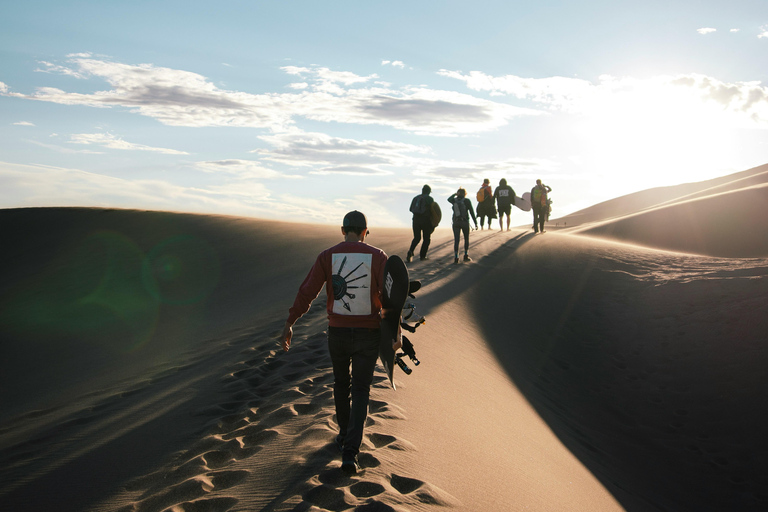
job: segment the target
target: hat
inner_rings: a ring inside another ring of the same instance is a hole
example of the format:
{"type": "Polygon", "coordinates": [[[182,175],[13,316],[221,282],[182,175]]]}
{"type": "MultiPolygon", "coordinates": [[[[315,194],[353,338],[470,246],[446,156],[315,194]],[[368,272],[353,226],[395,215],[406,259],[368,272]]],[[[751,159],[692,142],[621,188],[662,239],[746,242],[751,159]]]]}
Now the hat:
{"type": "Polygon", "coordinates": [[[489,184],[490,182],[490,180],[486,178],[485,180],[484,178],[483,184],[489,184]]]}
{"type": "Polygon", "coordinates": [[[427,184],[425,184],[422,189],[422,193],[425,194],[429,194],[431,191],[431,187],[427,184]]]}
{"type": "Polygon", "coordinates": [[[343,227],[346,228],[350,227],[357,228],[363,228],[367,229],[367,223],[365,215],[361,212],[356,210],[350,212],[346,214],[343,220],[343,227]]]}

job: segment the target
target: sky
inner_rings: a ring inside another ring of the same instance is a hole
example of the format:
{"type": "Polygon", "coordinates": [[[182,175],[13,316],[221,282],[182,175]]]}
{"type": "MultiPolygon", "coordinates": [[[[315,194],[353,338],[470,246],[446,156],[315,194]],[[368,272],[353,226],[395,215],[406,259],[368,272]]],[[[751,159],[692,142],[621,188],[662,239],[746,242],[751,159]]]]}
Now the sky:
{"type": "MultiPolygon", "coordinates": [[[[29,1],[0,3],[0,208],[52,206],[92,206],[208,213],[337,225],[349,209],[366,212],[370,226],[409,226],[409,201],[428,183],[439,203],[463,186],[472,198],[485,177],[495,186],[504,177],[520,196],[540,179],[552,188],[553,218],[638,190],[704,180],[768,163],[768,0],[702,1],[422,1],[130,1],[29,1]]],[[[513,209],[513,223],[527,223],[529,214],[513,209]]]]}

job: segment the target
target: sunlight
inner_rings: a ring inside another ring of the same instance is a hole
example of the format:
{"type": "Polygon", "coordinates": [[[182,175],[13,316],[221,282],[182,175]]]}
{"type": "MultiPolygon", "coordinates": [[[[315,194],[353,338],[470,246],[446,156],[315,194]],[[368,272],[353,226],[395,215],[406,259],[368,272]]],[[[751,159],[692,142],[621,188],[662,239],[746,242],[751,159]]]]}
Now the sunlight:
{"type": "Polygon", "coordinates": [[[734,149],[734,130],[741,122],[721,107],[704,99],[692,88],[671,85],[668,81],[658,80],[609,82],[601,84],[599,93],[591,101],[590,115],[578,128],[597,173],[611,180],[612,187],[625,191],[701,180],[719,175],[723,168],[728,168],[734,149]]]}

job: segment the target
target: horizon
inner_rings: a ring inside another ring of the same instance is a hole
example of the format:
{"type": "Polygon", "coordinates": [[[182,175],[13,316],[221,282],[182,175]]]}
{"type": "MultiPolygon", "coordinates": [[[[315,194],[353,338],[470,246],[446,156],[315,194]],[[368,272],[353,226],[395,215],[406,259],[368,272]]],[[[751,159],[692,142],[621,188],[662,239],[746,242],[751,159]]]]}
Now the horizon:
{"type": "MultiPolygon", "coordinates": [[[[471,194],[486,177],[494,187],[503,176],[520,196],[540,178],[553,188],[553,219],[610,199],[650,188],[703,181],[768,163],[765,140],[768,123],[768,72],[762,64],[768,49],[768,13],[760,1],[690,3],[610,4],[597,3],[532,5],[485,1],[468,9],[464,3],[446,2],[439,11],[420,4],[359,5],[348,1],[325,5],[303,1],[288,5],[236,2],[220,9],[203,2],[115,5],[84,1],[75,8],[52,2],[9,4],[0,8],[3,67],[0,73],[0,181],[0,208],[74,206],[203,213],[333,225],[350,209],[364,210],[372,226],[405,227],[410,224],[409,201],[428,182],[437,201],[463,186],[471,194]]],[[[528,213],[513,211],[513,224],[527,223],[528,213]]]]}

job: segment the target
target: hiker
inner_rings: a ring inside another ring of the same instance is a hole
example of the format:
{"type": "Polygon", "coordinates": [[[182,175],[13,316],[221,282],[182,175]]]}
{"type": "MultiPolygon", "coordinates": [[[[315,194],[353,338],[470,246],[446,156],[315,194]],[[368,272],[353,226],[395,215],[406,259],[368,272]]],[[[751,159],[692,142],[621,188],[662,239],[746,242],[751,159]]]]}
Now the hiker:
{"type": "Polygon", "coordinates": [[[497,215],[493,197],[493,191],[490,185],[490,179],[484,179],[483,184],[478,191],[477,196],[478,203],[477,210],[477,215],[480,219],[480,229],[483,229],[484,223],[484,218],[487,217],[489,230],[491,229],[492,219],[495,219],[497,215]]]}
{"type": "Polygon", "coordinates": [[[327,297],[328,331],[328,345],[333,367],[334,381],[333,392],[339,433],[336,438],[336,443],[342,453],[342,470],[353,475],[359,468],[357,458],[361,444],[368,411],[369,395],[380,344],[381,290],[387,256],[383,251],[364,242],[368,232],[365,214],[353,210],[344,217],[341,229],[344,241],[320,253],[300,288],[292,306],[281,337],[283,350],[289,350],[293,333],[292,326],[310,307],[324,285],[327,297]]]}
{"type": "Polygon", "coordinates": [[[510,220],[511,206],[515,204],[515,192],[507,183],[506,179],[502,178],[499,182],[499,185],[494,192],[493,197],[497,202],[500,226],[500,230],[503,231],[503,222],[504,214],[506,214],[507,220],[507,231],[510,231],[510,220]]]}
{"type": "Polygon", "coordinates": [[[536,184],[531,191],[531,202],[533,213],[533,229],[537,234],[538,232],[545,233],[544,226],[547,215],[549,206],[547,200],[547,194],[552,190],[549,186],[542,184],[541,179],[537,179],[536,184]]]}
{"type": "Polygon", "coordinates": [[[454,264],[459,264],[459,247],[460,233],[463,232],[464,238],[464,254],[463,261],[467,262],[472,261],[468,254],[469,244],[469,214],[471,214],[476,230],[478,225],[471,200],[466,197],[466,190],[460,187],[457,192],[449,197],[448,200],[452,205],[453,214],[452,219],[452,224],[454,236],[454,251],[455,255],[454,264]]]}
{"type": "Polygon", "coordinates": [[[412,261],[415,249],[421,240],[423,235],[423,242],[420,251],[420,260],[428,260],[427,254],[431,239],[431,235],[435,228],[432,224],[431,211],[434,200],[430,195],[431,191],[430,186],[425,184],[422,189],[422,193],[413,199],[409,210],[413,213],[412,226],[414,236],[406,258],[408,262],[412,261]]]}

